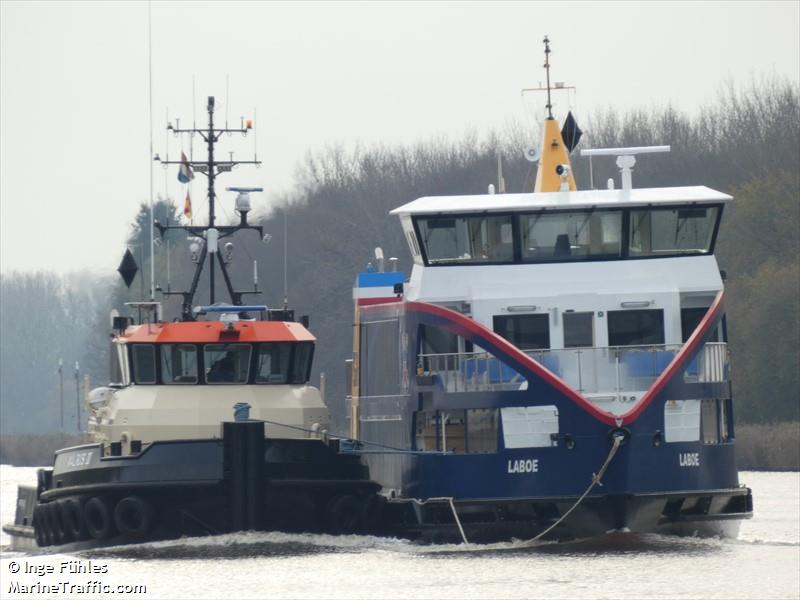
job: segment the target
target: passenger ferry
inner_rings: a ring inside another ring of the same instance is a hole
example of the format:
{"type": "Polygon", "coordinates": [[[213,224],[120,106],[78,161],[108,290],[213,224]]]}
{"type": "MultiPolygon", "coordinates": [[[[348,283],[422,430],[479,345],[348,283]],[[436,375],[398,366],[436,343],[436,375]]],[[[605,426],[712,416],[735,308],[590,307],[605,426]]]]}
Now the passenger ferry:
{"type": "Polygon", "coordinates": [[[380,483],[393,506],[407,506],[403,519],[407,534],[428,540],[465,539],[480,541],[543,536],[559,539],[590,536],[611,531],[690,533],[736,535],[741,520],[752,516],[752,494],[738,479],[723,278],[713,253],[723,212],[732,197],[707,187],[634,188],[631,179],[636,156],[669,148],[591,149],[583,155],[614,155],[621,170],[621,188],[577,190],[569,158],[571,146],[551,113],[548,59],[548,99],[535,192],[423,197],[394,209],[414,262],[410,275],[371,268],[358,275],[354,289],[356,327],[349,400],[351,437],[383,444],[384,448],[363,446],[371,477],[380,483]]]}

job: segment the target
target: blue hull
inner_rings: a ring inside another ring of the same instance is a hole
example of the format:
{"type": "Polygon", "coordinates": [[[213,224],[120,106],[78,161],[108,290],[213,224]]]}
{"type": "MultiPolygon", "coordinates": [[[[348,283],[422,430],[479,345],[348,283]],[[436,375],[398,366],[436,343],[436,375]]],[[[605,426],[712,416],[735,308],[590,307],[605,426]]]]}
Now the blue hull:
{"type": "MultiPolygon", "coordinates": [[[[372,441],[361,448],[372,477],[400,504],[407,501],[416,507],[405,519],[410,530],[458,537],[450,506],[418,503],[431,498],[452,498],[457,511],[484,540],[536,535],[560,519],[587,489],[609,455],[615,432],[625,437],[598,486],[594,487],[576,511],[554,531],[556,537],[581,537],[619,529],[643,532],[734,534],[739,520],[753,516],[750,490],[738,484],[729,382],[701,382],[686,376],[722,315],[721,295],[693,336],[668,365],[647,394],[629,413],[617,416],[602,412],[546,369],[485,328],[458,314],[422,302],[371,308],[363,318],[381,323],[395,315],[408,338],[406,359],[412,373],[418,369],[416,333],[422,325],[441,327],[483,348],[527,381],[525,388],[512,391],[447,391],[435,374],[408,378],[405,394],[363,395],[359,400],[360,439],[372,441]],[[558,428],[549,447],[505,448],[503,422],[498,422],[497,447],[482,454],[444,448],[437,436],[437,452],[418,448],[420,432],[416,420],[422,412],[439,415],[468,410],[552,406],[557,410],[558,428]],[[707,399],[715,401],[719,431],[726,431],[714,443],[665,441],[665,405],[670,401],[707,399]]],[[[361,390],[370,390],[374,373],[362,374],[361,390]]]]}

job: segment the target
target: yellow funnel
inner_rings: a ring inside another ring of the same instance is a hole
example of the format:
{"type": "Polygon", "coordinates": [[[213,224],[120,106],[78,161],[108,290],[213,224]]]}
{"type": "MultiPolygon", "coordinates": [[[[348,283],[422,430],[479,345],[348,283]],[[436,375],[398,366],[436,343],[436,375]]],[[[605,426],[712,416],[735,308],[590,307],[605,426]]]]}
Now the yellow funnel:
{"type": "Polygon", "coordinates": [[[557,172],[558,165],[565,165],[569,167],[569,172],[564,180],[568,185],[570,191],[576,191],[576,186],[572,171],[568,153],[563,141],[558,121],[552,118],[548,118],[544,122],[541,151],[534,192],[553,192],[561,190],[562,178],[557,172]]]}

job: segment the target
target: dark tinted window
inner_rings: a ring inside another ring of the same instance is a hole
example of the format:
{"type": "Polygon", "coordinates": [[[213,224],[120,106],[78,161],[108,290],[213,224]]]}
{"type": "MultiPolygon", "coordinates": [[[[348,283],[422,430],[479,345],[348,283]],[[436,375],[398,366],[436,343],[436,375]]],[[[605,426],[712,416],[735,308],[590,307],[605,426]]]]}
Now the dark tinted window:
{"type": "Polygon", "coordinates": [[[207,344],[204,348],[204,357],[206,373],[206,382],[210,384],[243,384],[247,383],[249,368],[251,346],[247,344],[207,344]]]}
{"type": "Polygon", "coordinates": [[[155,349],[153,345],[149,344],[137,344],[132,346],[133,371],[134,381],[141,384],[156,384],[155,354],[155,349]]]}
{"type": "Polygon", "coordinates": [[[707,312],[708,308],[703,307],[699,308],[685,308],[681,309],[682,342],[686,342],[697,327],[707,312]]]}
{"type": "Polygon", "coordinates": [[[420,346],[422,354],[447,354],[459,352],[459,339],[457,335],[442,329],[435,327],[422,325],[420,328],[420,346]]]}
{"type": "Polygon", "coordinates": [[[309,343],[301,343],[295,345],[294,359],[293,363],[292,372],[291,383],[300,384],[307,383],[310,371],[313,345],[309,343]]]}
{"type": "Polygon", "coordinates": [[[496,315],[493,319],[493,328],[496,333],[523,350],[544,349],[550,349],[549,326],[549,314],[530,314],[526,315],[496,315]]]}
{"type": "Polygon", "coordinates": [[[160,344],[161,364],[161,379],[163,384],[192,384],[197,383],[198,379],[197,364],[197,351],[195,346],[190,344],[160,344]]]}
{"type": "Polygon", "coordinates": [[[629,252],[630,256],[654,256],[676,254],[703,254],[710,251],[714,229],[719,211],[718,207],[688,207],[663,208],[632,210],[630,216],[629,238],[630,242],[629,252]]]}
{"type": "Polygon", "coordinates": [[[593,325],[594,313],[574,313],[564,313],[563,317],[564,329],[564,344],[565,348],[578,347],[590,347],[594,346],[594,338],[593,325]]]}
{"type": "Polygon", "coordinates": [[[621,256],[622,222],[622,211],[582,211],[576,212],[527,214],[520,217],[521,254],[523,261],[537,262],[555,260],[580,260],[591,257],[604,258],[617,258],[621,256]]]}
{"type": "Polygon", "coordinates": [[[614,346],[641,345],[657,345],[664,344],[664,336],[663,313],[662,309],[648,309],[644,310],[631,310],[611,311],[607,312],[609,345],[614,346]]]}
{"type": "Polygon", "coordinates": [[[291,350],[291,344],[287,343],[263,343],[258,345],[258,353],[256,367],[255,383],[260,384],[268,383],[277,384],[283,384],[287,383],[289,375],[289,365],[291,350]]]}
{"type": "Polygon", "coordinates": [[[477,216],[417,218],[418,228],[428,263],[432,265],[445,263],[458,264],[505,262],[513,262],[513,237],[512,216],[477,216]]]}

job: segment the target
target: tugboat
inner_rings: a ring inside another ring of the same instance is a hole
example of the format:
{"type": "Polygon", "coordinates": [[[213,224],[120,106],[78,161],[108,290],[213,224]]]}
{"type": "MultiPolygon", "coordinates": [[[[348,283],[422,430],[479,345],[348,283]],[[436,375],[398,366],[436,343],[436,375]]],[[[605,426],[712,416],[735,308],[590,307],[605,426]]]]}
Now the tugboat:
{"type": "MultiPolygon", "coordinates": [[[[60,550],[253,529],[342,533],[380,531],[383,498],[358,455],[340,451],[339,440],[328,436],[328,410],[318,389],[309,384],[315,341],[305,316],[296,323],[293,309],[242,304],[244,294],[260,293],[255,278],[253,291],[235,291],[228,273],[230,243],[219,242],[241,231],[254,230],[263,235],[260,227],[247,223],[252,188],[235,188],[238,225],[215,224],[215,177],[241,163],[258,165],[258,161],[217,161],[214,147],[223,134],[248,133],[250,122],[237,129],[214,127],[214,97],[208,97],[208,128],[183,129],[167,126],[177,134],[198,134],[207,144],[206,160],[161,161],[169,165],[179,165],[184,179],[199,171],[208,177],[208,225],[155,225],[162,234],[169,229],[185,229],[191,236],[195,268],[189,291],[162,293],[182,295],[181,318],[164,323],[161,303],[152,301],[130,303],[139,323],[125,316],[114,316],[112,343],[112,383],[91,392],[89,428],[92,443],[56,451],[53,467],[38,470],[37,486],[20,486],[15,523],[4,526],[14,548],[51,547],[60,550]],[[209,274],[209,305],[195,306],[194,300],[205,263],[209,274]],[[230,304],[216,303],[214,277],[218,267],[230,297],[230,304]]],[[[129,286],[137,267],[128,250],[119,271],[129,286]]]]}
{"type": "Polygon", "coordinates": [[[617,531],[736,536],[741,520],[752,517],[752,491],[738,482],[723,279],[713,253],[722,214],[731,196],[702,186],[638,189],[631,184],[637,155],[670,150],[663,147],[582,150],[582,156],[617,156],[622,188],[577,190],[569,156],[582,135],[570,113],[562,130],[552,113],[548,41],[545,37],[547,109],[540,152],[528,152],[539,164],[534,192],[424,197],[395,208],[414,264],[410,276],[373,268],[358,275],[354,289],[356,327],[348,410],[352,437],[378,441],[394,449],[368,450],[363,455],[408,537],[430,541],[582,538],[617,531]]]}

